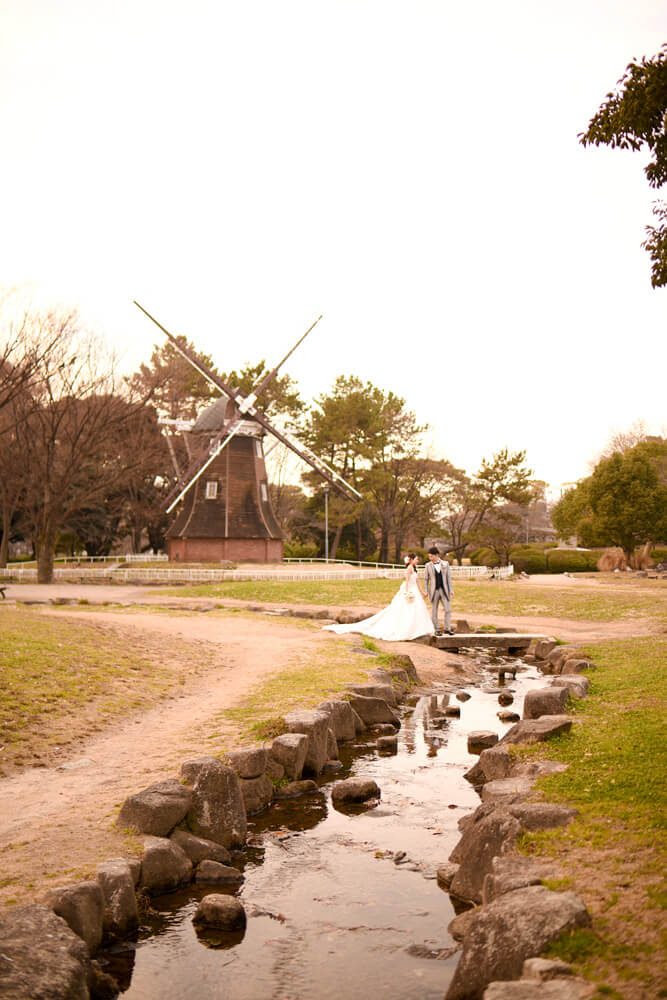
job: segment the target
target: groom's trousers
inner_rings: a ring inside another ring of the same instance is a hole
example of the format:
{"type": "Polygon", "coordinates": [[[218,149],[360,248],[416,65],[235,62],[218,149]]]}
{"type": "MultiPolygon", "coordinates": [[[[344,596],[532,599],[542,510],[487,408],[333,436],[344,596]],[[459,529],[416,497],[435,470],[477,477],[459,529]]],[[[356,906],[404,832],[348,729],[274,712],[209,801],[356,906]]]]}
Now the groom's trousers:
{"type": "Polygon", "coordinates": [[[436,631],[438,630],[438,615],[439,603],[441,602],[443,606],[445,622],[444,627],[446,631],[451,628],[451,622],[450,601],[447,597],[443,589],[439,588],[435,592],[432,599],[432,619],[433,625],[436,631]]]}

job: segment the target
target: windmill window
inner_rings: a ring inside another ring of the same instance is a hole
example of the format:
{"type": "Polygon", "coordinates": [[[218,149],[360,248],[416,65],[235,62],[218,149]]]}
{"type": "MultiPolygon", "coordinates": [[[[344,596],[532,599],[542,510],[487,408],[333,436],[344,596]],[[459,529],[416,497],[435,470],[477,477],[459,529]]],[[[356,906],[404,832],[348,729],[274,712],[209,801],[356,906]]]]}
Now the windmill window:
{"type": "Polygon", "coordinates": [[[268,492],[266,483],[262,482],[260,485],[261,498],[263,502],[268,502],[268,492]]]}
{"type": "Polygon", "coordinates": [[[218,485],[217,481],[206,481],[206,499],[216,499],[218,492],[218,485]]]}
{"type": "Polygon", "coordinates": [[[255,444],[256,453],[257,457],[261,458],[262,456],[262,452],[261,441],[258,439],[256,439],[255,444]]]}

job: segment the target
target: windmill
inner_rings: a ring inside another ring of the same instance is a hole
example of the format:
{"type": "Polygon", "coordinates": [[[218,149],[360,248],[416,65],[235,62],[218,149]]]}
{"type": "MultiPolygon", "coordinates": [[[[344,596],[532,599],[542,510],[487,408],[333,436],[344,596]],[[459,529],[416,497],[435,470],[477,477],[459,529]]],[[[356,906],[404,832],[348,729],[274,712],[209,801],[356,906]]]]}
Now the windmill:
{"type": "Polygon", "coordinates": [[[276,376],[281,367],[319,321],[319,317],[273,369],[245,396],[203,365],[199,359],[136,301],[135,305],[164,333],[175,350],[222,394],[200,413],[194,423],[162,420],[178,481],[164,501],[168,514],[181,504],[180,509],[167,533],[169,560],[193,562],[236,561],[272,562],[283,560],[282,533],[272,509],[262,441],[267,434],[281,442],[320,475],[335,492],[355,503],[361,495],[333,469],[287,431],[274,426],[257,407],[257,399],[276,376]],[[180,471],[171,439],[172,433],[184,433],[189,464],[185,471],[180,471]]]}

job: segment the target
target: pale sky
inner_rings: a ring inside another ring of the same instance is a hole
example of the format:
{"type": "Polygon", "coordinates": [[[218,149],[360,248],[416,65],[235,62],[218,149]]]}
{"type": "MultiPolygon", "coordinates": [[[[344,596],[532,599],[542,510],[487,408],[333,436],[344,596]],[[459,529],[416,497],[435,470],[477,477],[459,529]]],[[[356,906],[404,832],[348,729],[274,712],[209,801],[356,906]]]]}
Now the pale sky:
{"type": "Polygon", "coordinates": [[[631,59],[655,55],[667,37],[665,0],[482,0],[468,4],[430,0],[256,0],[176,3],[171,0],[7,0],[0,6],[1,211],[0,283],[31,286],[36,295],[79,306],[85,318],[122,354],[126,372],[148,358],[160,335],[131,303],[135,297],[174,333],[184,333],[224,369],[262,358],[273,364],[321,312],[325,317],[286,366],[307,400],[327,390],[338,374],[353,374],[404,397],[422,422],[431,424],[433,453],[473,472],[484,457],[503,447],[524,448],[535,475],[553,486],[580,478],[612,432],[643,418],[652,432],[665,431],[665,290],[651,290],[649,258],[640,246],[654,197],[643,175],[645,155],[581,147],[576,139],[631,59]]]}

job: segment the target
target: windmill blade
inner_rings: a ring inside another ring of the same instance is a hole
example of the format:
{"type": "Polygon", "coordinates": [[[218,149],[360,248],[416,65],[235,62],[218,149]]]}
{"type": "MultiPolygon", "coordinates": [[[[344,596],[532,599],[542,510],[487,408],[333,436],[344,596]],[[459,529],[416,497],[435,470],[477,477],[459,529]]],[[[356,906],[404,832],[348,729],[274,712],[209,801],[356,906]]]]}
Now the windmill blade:
{"type": "Polygon", "coordinates": [[[172,462],[177,478],[180,479],[182,474],[180,469],[171,437],[170,433],[168,431],[165,436],[166,438],[168,448],[172,462]]]}
{"type": "Polygon", "coordinates": [[[325,462],[317,457],[308,447],[302,445],[291,435],[285,431],[280,431],[276,428],[261,414],[255,413],[252,418],[263,426],[265,430],[284,444],[328,482],[338,494],[354,503],[362,498],[361,494],[338,473],[325,462]]]}
{"type": "MultiPolygon", "coordinates": [[[[208,370],[190,350],[183,345],[138,302],[133,300],[135,305],[166,335],[173,346],[203,377],[236,403],[242,414],[247,413],[269,433],[278,439],[319,474],[343,497],[355,503],[362,496],[334,470],[290,437],[274,428],[264,416],[253,407],[258,393],[263,390],[275,375],[283,363],[299,345],[321,318],[317,319],[276,367],[264,377],[257,391],[245,398],[235,395],[234,390],[214,373],[208,370]]],[[[223,431],[214,441],[215,452],[196,471],[194,475],[166,510],[170,512],[216,456],[234,435],[241,420],[235,425],[235,430],[219,445],[215,445],[215,441],[221,439],[227,431],[223,431]]]]}
{"type": "Polygon", "coordinates": [[[165,498],[166,512],[170,513],[178,503],[200,477],[211,463],[229,443],[239,430],[243,420],[239,418],[234,421],[213,440],[210,453],[207,458],[196,463],[193,475],[192,468],[186,474],[187,483],[181,488],[180,484],[165,498]],[[171,501],[171,496],[179,490],[178,495],[171,501]]]}
{"type": "Polygon", "coordinates": [[[246,399],[242,401],[239,399],[235,400],[243,412],[248,412],[253,415],[255,414],[254,404],[257,398],[275,377],[282,366],[322,318],[321,314],[297,341],[294,345],[276,366],[269,372],[264,377],[256,389],[253,389],[246,399]]]}
{"type": "Polygon", "coordinates": [[[231,399],[235,400],[235,396],[233,388],[225,383],[221,378],[205,367],[192,351],[183,345],[161,324],[142,306],[135,300],[133,300],[134,304],[165,334],[176,351],[192,365],[208,382],[216,387],[231,399]]]}
{"type": "MultiPolygon", "coordinates": [[[[183,495],[200,474],[204,467],[210,464],[210,455],[224,438],[234,429],[234,434],[242,418],[238,417],[226,423],[214,438],[210,439],[208,455],[204,457],[200,455],[191,461],[184,474],[179,476],[179,480],[168,494],[163,502],[163,506],[171,505],[168,509],[172,509],[172,498],[179,494],[178,500],[183,495]],[[189,484],[183,489],[183,483],[189,484]]],[[[191,457],[188,450],[189,459],[191,457]]]]}

